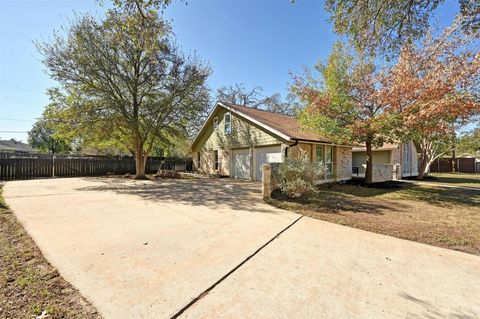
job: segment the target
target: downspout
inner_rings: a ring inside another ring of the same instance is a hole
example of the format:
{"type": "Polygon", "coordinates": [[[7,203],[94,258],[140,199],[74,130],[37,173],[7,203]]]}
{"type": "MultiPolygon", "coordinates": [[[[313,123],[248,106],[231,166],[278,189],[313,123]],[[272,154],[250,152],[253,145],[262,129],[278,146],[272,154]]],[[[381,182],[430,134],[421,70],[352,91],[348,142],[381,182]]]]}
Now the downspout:
{"type": "Polygon", "coordinates": [[[289,145],[285,148],[285,153],[284,155],[286,159],[288,156],[288,149],[292,147],[297,145],[299,141],[297,138],[293,144],[289,145]]]}

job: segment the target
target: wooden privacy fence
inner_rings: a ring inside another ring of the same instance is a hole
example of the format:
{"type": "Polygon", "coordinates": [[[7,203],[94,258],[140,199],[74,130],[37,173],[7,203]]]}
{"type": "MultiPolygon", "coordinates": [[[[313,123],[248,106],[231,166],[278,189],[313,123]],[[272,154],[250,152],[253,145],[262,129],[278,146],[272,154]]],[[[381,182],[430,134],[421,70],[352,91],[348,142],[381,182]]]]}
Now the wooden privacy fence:
{"type": "MultiPolygon", "coordinates": [[[[11,154],[0,154],[0,180],[32,179],[36,178],[55,177],[69,177],[92,176],[111,174],[118,174],[135,173],[135,162],[133,157],[85,156],[54,156],[47,154],[11,154]]],[[[156,173],[161,165],[161,169],[180,171],[192,171],[193,164],[191,159],[161,158],[163,157],[148,157],[146,165],[146,174],[156,173]]]]}
{"type": "MultiPolygon", "coordinates": [[[[476,162],[475,158],[457,158],[453,161],[455,161],[456,170],[457,172],[470,173],[480,172],[476,167],[476,162]]],[[[430,168],[430,172],[452,172],[452,162],[451,158],[442,158],[435,160],[432,164],[430,168]]]]}

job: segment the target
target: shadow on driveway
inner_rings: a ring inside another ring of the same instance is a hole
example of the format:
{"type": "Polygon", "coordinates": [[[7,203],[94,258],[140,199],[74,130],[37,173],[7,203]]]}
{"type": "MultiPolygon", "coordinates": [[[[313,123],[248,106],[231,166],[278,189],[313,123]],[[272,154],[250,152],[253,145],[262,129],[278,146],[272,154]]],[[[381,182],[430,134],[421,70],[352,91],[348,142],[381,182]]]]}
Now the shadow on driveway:
{"type": "Polygon", "coordinates": [[[230,209],[272,213],[279,213],[273,207],[263,202],[261,198],[261,184],[257,182],[242,181],[240,180],[207,178],[197,179],[178,179],[147,181],[115,178],[95,177],[89,177],[87,181],[93,181],[99,184],[95,186],[82,187],[74,189],[80,191],[109,191],[124,195],[129,195],[138,196],[146,200],[154,202],[176,202],[196,206],[202,206],[217,207],[223,205],[228,206],[230,209]]]}

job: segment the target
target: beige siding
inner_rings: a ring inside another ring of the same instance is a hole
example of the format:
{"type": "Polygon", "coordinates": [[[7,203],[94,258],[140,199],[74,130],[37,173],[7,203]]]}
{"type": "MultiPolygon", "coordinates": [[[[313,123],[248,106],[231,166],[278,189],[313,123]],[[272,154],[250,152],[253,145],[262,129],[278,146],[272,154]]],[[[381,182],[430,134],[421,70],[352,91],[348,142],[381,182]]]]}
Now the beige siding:
{"type": "MultiPolygon", "coordinates": [[[[392,164],[392,151],[390,150],[384,150],[380,151],[373,151],[373,164],[392,164]]],[[[360,175],[365,173],[366,163],[366,150],[365,152],[361,151],[363,152],[354,152],[352,156],[352,166],[355,167],[359,167],[359,171],[360,175]]]]}
{"type": "Polygon", "coordinates": [[[193,152],[192,154],[193,166],[193,170],[196,171],[200,171],[200,169],[199,165],[198,156],[199,152],[193,152]]]}
{"type": "Polygon", "coordinates": [[[201,151],[200,166],[200,172],[210,174],[214,174],[214,152],[212,151],[201,151]]]}
{"type": "Polygon", "coordinates": [[[230,175],[231,157],[231,151],[227,150],[222,150],[220,151],[219,152],[219,158],[221,162],[220,169],[220,174],[224,176],[230,175]]]}
{"type": "Polygon", "coordinates": [[[218,150],[221,163],[219,174],[227,176],[230,175],[231,165],[231,153],[233,149],[268,146],[281,144],[280,140],[261,129],[255,125],[250,123],[236,115],[231,113],[232,123],[232,130],[231,134],[225,134],[225,121],[224,116],[228,111],[221,107],[212,117],[210,121],[206,124],[205,130],[200,139],[193,148],[194,165],[195,165],[197,152],[201,153],[201,162],[199,171],[208,174],[215,174],[214,165],[214,150],[218,150]],[[213,124],[214,118],[218,118],[218,128],[214,129],[213,124]]]}
{"type": "Polygon", "coordinates": [[[231,134],[225,134],[225,126],[224,115],[228,111],[222,108],[218,110],[216,114],[214,114],[210,123],[206,123],[206,130],[199,142],[195,146],[193,151],[203,150],[228,149],[279,144],[280,142],[278,139],[252,124],[249,123],[236,115],[232,113],[232,130],[231,134]],[[218,128],[214,131],[213,124],[213,119],[217,116],[219,123],[218,128]]]}

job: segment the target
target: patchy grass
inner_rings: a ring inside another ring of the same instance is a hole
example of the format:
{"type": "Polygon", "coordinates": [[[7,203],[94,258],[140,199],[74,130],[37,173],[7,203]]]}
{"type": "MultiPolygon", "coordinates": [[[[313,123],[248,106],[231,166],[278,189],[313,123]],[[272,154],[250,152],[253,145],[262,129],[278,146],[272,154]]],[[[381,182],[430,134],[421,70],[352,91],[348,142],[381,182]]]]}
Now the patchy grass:
{"type": "Polygon", "coordinates": [[[0,186],[0,318],[34,318],[46,312],[47,318],[100,318],[100,316],[91,304],[86,301],[72,286],[61,277],[58,273],[44,258],[39,250],[12,213],[7,207],[1,194],[1,184],[0,186]]]}
{"type": "Polygon", "coordinates": [[[432,173],[423,181],[426,183],[449,184],[447,185],[467,187],[478,188],[480,189],[480,173],[475,174],[471,173],[432,173]]]}
{"type": "Polygon", "coordinates": [[[315,218],[343,225],[392,236],[470,253],[480,255],[480,198],[480,191],[450,188],[429,185],[393,182],[373,187],[349,184],[337,184],[321,187],[313,193],[303,198],[292,200],[286,198],[279,192],[274,192],[273,198],[269,201],[272,205],[315,218]]]}

